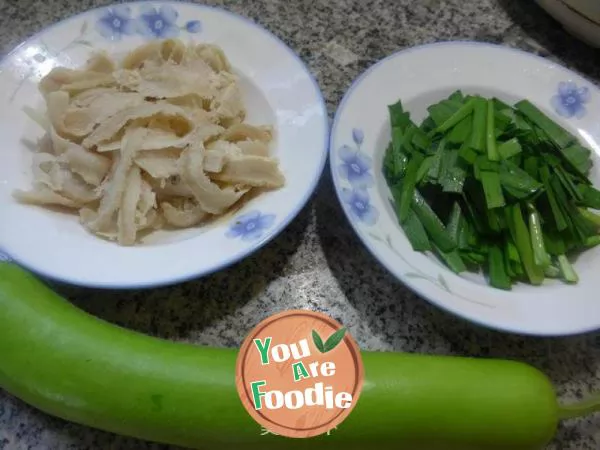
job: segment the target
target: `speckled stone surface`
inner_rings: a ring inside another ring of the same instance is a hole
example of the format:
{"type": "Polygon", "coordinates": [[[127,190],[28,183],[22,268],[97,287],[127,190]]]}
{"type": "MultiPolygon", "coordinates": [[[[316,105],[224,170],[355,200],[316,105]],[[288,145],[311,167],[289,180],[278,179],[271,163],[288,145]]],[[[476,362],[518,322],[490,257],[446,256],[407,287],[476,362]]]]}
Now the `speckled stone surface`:
{"type": "MultiPolygon", "coordinates": [[[[600,336],[592,335],[562,339],[520,338],[482,329],[450,316],[421,300],[392,278],[364,249],[349,227],[335,198],[327,169],[311,202],[281,235],[254,256],[214,276],[174,287],[142,292],[99,292],[62,286],[57,288],[84,309],[117,324],[161,337],[222,346],[236,346],[256,323],[275,312],[293,308],[307,308],[327,312],[349,328],[363,349],[497,357],[517,359],[533,364],[549,374],[563,399],[579,398],[600,387],[600,336]]],[[[552,57],[596,82],[600,79],[600,54],[569,36],[531,0],[373,0],[368,2],[360,0],[263,0],[241,1],[210,1],[261,23],[297,51],[317,77],[326,98],[330,116],[353,79],[373,63],[391,53],[409,46],[443,40],[466,39],[507,44],[552,57]]],[[[77,449],[171,449],[164,446],[137,441],[50,418],[0,391],[0,449],[77,449]]],[[[0,0],[0,50],[3,54],[41,28],[77,12],[110,2],[99,0],[0,0]]],[[[564,422],[549,450],[600,449],[600,415],[584,420],[564,422]]]]}

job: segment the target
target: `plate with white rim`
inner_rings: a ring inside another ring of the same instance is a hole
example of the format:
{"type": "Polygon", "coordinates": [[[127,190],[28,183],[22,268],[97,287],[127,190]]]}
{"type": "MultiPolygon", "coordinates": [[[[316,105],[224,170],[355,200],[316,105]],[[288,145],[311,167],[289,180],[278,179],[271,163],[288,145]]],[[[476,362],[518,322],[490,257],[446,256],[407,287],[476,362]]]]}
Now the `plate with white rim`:
{"type": "Polygon", "coordinates": [[[141,288],[172,284],[206,275],[235,263],[263,246],[283,230],[296,216],[309,200],[321,175],[327,157],[328,121],[323,97],[314,78],[295,52],[272,34],[252,21],[222,9],[182,2],[159,1],[118,4],[87,11],[50,26],[20,45],[0,62],[0,135],[3,144],[0,156],[0,249],[18,264],[44,277],[76,285],[103,288],[141,288]],[[30,189],[32,181],[30,145],[43,135],[43,130],[25,114],[24,109],[43,107],[44,103],[38,87],[39,81],[55,67],[77,68],[83,66],[94,52],[104,50],[110,55],[124,55],[150,40],[176,38],[185,43],[215,44],[223,50],[238,78],[248,124],[272,126],[274,138],[270,148],[285,178],[285,186],[252,197],[230,213],[208,225],[179,231],[162,231],[152,234],[138,245],[125,247],[93,235],[80,224],[77,215],[23,204],[16,201],[13,195],[15,189],[30,189]]]}
{"type": "Polygon", "coordinates": [[[411,48],[392,55],[372,66],[356,80],[345,95],[337,111],[330,137],[330,164],[336,192],[350,223],[368,250],[398,279],[426,300],[454,314],[486,327],[519,334],[547,336],[578,334],[600,328],[600,303],[597,298],[600,287],[600,248],[596,247],[581,254],[573,264],[580,278],[577,284],[566,284],[559,280],[545,280],[541,287],[519,282],[509,291],[492,288],[481,274],[465,272],[458,275],[448,269],[432,255],[414,251],[400,226],[390,201],[392,197],[382,172],[383,155],[391,139],[388,106],[400,100],[417,125],[427,116],[427,107],[447,97],[455,91],[497,98],[511,104],[523,99],[529,100],[559,124],[575,135],[591,150],[594,164],[590,172],[590,178],[596,187],[600,181],[600,124],[600,92],[592,82],[549,60],[511,48],[489,44],[470,42],[444,42],[411,48]]]}

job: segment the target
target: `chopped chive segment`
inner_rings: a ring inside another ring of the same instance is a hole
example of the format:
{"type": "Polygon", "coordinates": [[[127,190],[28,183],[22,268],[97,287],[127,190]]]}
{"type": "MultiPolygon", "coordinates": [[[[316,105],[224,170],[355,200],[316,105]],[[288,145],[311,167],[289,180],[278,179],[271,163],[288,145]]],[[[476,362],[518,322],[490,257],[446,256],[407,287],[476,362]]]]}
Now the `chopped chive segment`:
{"type": "Polygon", "coordinates": [[[401,223],[405,222],[409,212],[411,203],[417,180],[418,171],[424,159],[422,155],[416,154],[409,162],[406,171],[406,175],[404,179],[400,199],[400,204],[399,219],[401,223]]]}
{"type": "Polygon", "coordinates": [[[542,228],[539,215],[533,204],[529,203],[528,206],[530,236],[532,243],[535,264],[545,269],[550,265],[550,258],[545,248],[542,228]]]}
{"type": "Polygon", "coordinates": [[[488,258],[489,262],[489,279],[492,286],[499,289],[510,290],[512,286],[511,280],[507,273],[502,249],[498,246],[494,245],[489,248],[488,258]]]}
{"type": "Polygon", "coordinates": [[[558,256],[558,261],[560,270],[565,281],[569,283],[577,283],[579,280],[578,276],[574,270],[570,262],[567,257],[563,254],[558,256]]]}
{"type": "Polygon", "coordinates": [[[520,144],[517,138],[513,138],[501,144],[496,148],[501,159],[506,160],[521,153],[522,149],[520,144]]]}
{"type": "Polygon", "coordinates": [[[438,127],[435,131],[438,133],[442,133],[457,125],[460,122],[472,113],[474,108],[475,100],[471,99],[463,105],[440,125],[438,127]]]}
{"type": "Polygon", "coordinates": [[[423,252],[432,250],[432,247],[426,231],[413,210],[411,209],[404,223],[401,224],[407,238],[411,244],[413,250],[423,252]]]}
{"type": "Polygon", "coordinates": [[[456,248],[456,244],[447,232],[442,222],[416,188],[413,193],[412,207],[416,215],[417,216],[433,242],[444,252],[450,252],[456,248]]]}
{"type": "Polygon", "coordinates": [[[505,201],[500,182],[500,177],[497,172],[487,171],[482,171],[480,174],[482,184],[488,209],[499,208],[505,206],[506,202],[505,201]]]}
{"type": "Polygon", "coordinates": [[[486,143],[488,159],[491,161],[496,161],[500,160],[497,148],[495,130],[495,117],[494,104],[492,100],[488,100],[487,105],[486,133],[486,143]]]}
{"type": "Polygon", "coordinates": [[[486,134],[487,104],[484,98],[476,97],[474,103],[473,127],[470,144],[470,147],[480,152],[485,152],[486,134]]]}
{"type": "Polygon", "coordinates": [[[543,270],[535,262],[532,247],[532,245],[527,227],[523,218],[520,206],[514,204],[511,208],[513,225],[515,230],[516,240],[516,246],[525,270],[531,284],[538,285],[542,283],[544,277],[543,270]]]}

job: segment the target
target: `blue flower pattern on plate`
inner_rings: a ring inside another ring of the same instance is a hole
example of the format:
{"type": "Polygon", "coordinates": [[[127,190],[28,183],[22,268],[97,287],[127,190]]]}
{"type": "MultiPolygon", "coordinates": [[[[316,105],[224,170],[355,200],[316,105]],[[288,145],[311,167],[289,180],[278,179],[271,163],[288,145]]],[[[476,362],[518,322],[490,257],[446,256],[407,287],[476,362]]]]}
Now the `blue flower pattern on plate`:
{"type": "Polygon", "coordinates": [[[201,23],[200,21],[196,20],[191,20],[193,21],[188,21],[185,26],[186,30],[190,33],[196,33],[200,32],[202,28],[201,23]]]}
{"type": "Polygon", "coordinates": [[[97,21],[96,20],[95,28],[101,36],[113,41],[120,40],[125,35],[133,35],[136,29],[135,22],[132,18],[131,8],[127,6],[116,6],[106,9],[97,21]]]}
{"type": "Polygon", "coordinates": [[[158,5],[143,4],[139,8],[139,13],[138,17],[133,16],[131,6],[114,6],[102,11],[95,25],[97,32],[102,36],[112,41],[121,40],[123,36],[138,34],[150,39],[177,38],[182,30],[192,34],[196,34],[202,32],[202,24],[200,20],[189,20],[180,27],[177,23],[180,14],[172,5],[158,3],[158,5]]]}
{"type": "Polygon", "coordinates": [[[560,82],[558,86],[558,91],[557,95],[553,96],[551,100],[552,105],[557,113],[562,116],[568,118],[576,117],[577,118],[581,118],[585,115],[586,111],[584,104],[590,100],[591,95],[588,87],[579,87],[572,81],[560,82]]]}
{"type": "Polygon", "coordinates": [[[244,241],[252,241],[261,238],[266,230],[270,228],[275,222],[275,214],[263,214],[259,211],[254,210],[242,215],[235,220],[226,234],[227,237],[232,238],[236,238],[240,237],[244,241]]]}
{"type": "Polygon", "coordinates": [[[374,180],[371,171],[372,159],[359,150],[364,140],[364,132],[360,129],[354,128],[352,132],[352,138],[357,148],[353,148],[347,145],[342,146],[339,151],[339,155],[342,162],[338,167],[338,172],[342,178],[348,180],[353,187],[362,188],[367,188],[373,186],[374,180]]]}
{"type": "Polygon", "coordinates": [[[162,5],[158,8],[148,5],[144,5],[140,8],[141,14],[138,20],[138,33],[147,38],[173,38],[178,36],[180,30],[176,23],[178,17],[178,13],[171,5],[162,5]]]}
{"type": "Polygon", "coordinates": [[[342,199],[347,205],[352,216],[356,219],[367,225],[374,225],[377,221],[379,214],[376,208],[370,204],[370,200],[367,190],[360,188],[352,189],[342,188],[342,199]]]}
{"type": "Polygon", "coordinates": [[[364,141],[364,132],[359,128],[353,128],[352,133],[352,139],[356,147],[354,148],[348,145],[344,145],[339,149],[338,154],[341,162],[338,166],[338,172],[341,178],[348,181],[350,188],[342,188],[341,194],[342,200],[349,209],[350,215],[355,219],[366,225],[372,226],[377,222],[379,215],[379,211],[371,204],[367,188],[374,186],[374,178],[372,174],[372,158],[361,151],[361,147],[364,141]]]}

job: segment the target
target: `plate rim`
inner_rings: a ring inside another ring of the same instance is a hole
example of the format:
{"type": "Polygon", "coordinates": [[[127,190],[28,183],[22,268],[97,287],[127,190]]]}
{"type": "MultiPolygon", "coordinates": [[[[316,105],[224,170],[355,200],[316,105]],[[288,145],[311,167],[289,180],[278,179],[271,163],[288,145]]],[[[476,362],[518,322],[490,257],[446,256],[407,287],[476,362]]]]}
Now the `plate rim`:
{"type": "Polygon", "coordinates": [[[8,254],[0,248],[0,252],[6,254],[11,262],[43,278],[56,282],[79,287],[106,290],[141,290],[171,286],[202,278],[221,271],[238,263],[260,250],[282,233],[307,205],[315,193],[323,174],[328,157],[328,151],[331,128],[329,124],[329,119],[327,107],[323,92],[315,76],[306,63],[297,52],[266,27],[245,16],[221,7],[194,3],[188,1],[166,0],[147,1],[138,0],[124,3],[113,3],[106,5],[87,9],[54,22],[36,32],[15,46],[0,59],[0,66],[29,44],[33,42],[41,36],[59,26],[97,12],[107,10],[116,6],[137,6],[148,4],[152,6],[169,5],[182,5],[223,14],[244,22],[266,36],[290,55],[293,59],[299,63],[299,68],[308,78],[315,90],[316,101],[323,116],[323,124],[324,132],[322,146],[322,150],[316,171],[309,183],[306,193],[290,212],[269,229],[265,236],[259,240],[243,248],[232,256],[207,269],[187,272],[179,276],[157,281],[148,280],[144,282],[125,283],[121,282],[117,283],[81,280],[62,276],[58,276],[38,270],[31,264],[22,263],[17,255],[8,254]]]}
{"type": "Polygon", "coordinates": [[[600,324],[577,328],[571,331],[563,330],[527,330],[514,326],[490,323],[476,317],[464,315],[457,310],[453,310],[442,301],[434,299],[429,295],[410,277],[396,275],[389,262],[380,257],[380,253],[359,228],[357,221],[353,220],[348,209],[344,205],[344,201],[342,197],[342,188],[336,172],[334,139],[336,139],[338,125],[347,102],[355,90],[365,78],[391,60],[405,55],[405,54],[436,47],[477,47],[482,48],[487,47],[524,56],[545,64],[560,68],[581,79],[586,80],[595,91],[600,94],[600,88],[585,76],[574,71],[559,63],[531,52],[500,44],[469,40],[446,40],[418,45],[401,49],[375,62],[356,77],[347,89],[337,107],[330,130],[329,153],[329,168],[336,196],[346,219],[363,245],[375,260],[396,280],[423,300],[449,314],[462,320],[481,328],[515,335],[545,338],[575,336],[582,335],[600,330],[600,324]]]}

